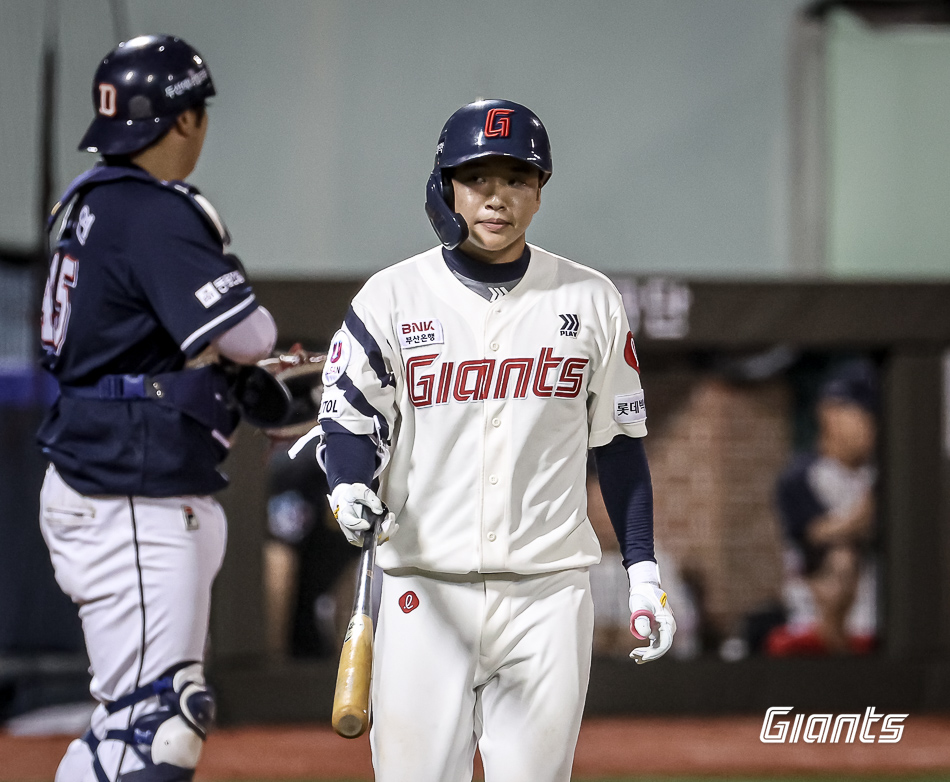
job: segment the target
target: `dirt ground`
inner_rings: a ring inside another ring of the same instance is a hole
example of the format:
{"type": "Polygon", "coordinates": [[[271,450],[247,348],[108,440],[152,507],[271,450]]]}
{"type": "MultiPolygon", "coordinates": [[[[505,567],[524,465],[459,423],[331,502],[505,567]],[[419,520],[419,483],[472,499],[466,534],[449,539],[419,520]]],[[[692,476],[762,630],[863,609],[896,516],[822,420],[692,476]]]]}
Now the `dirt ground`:
{"type": "MultiPolygon", "coordinates": [[[[574,773],[576,777],[709,774],[721,775],[846,773],[853,774],[888,774],[946,771],[950,780],[950,716],[911,716],[906,719],[902,741],[897,744],[762,744],[759,739],[761,717],[711,718],[589,719],[583,724],[575,758],[574,773]]],[[[220,729],[209,738],[196,782],[217,780],[318,778],[323,779],[373,779],[367,737],[349,741],[337,737],[327,725],[300,726],[220,729]]],[[[0,732],[0,782],[50,782],[69,737],[15,738],[0,732]]]]}

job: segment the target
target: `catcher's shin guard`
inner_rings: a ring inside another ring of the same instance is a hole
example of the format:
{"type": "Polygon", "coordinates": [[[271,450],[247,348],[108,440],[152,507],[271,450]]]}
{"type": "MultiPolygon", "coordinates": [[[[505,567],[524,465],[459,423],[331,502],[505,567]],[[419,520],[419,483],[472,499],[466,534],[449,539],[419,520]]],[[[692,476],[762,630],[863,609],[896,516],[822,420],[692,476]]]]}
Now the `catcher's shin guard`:
{"type": "MultiPolygon", "coordinates": [[[[206,737],[213,724],[215,713],[214,696],[205,683],[201,663],[187,663],[169,669],[163,676],[108,705],[108,712],[115,713],[156,695],[160,698],[158,708],[135,719],[127,730],[108,730],[104,740],[118,740],[126,743],[144,764],[144,768],[119,775],[115,782],[191,782],[206,737]]],[[[93,762],[98,782],[111,782],[99,762],[97,750],[100,742],[90,730],[84,737],[93,754],[93,762]]]]}

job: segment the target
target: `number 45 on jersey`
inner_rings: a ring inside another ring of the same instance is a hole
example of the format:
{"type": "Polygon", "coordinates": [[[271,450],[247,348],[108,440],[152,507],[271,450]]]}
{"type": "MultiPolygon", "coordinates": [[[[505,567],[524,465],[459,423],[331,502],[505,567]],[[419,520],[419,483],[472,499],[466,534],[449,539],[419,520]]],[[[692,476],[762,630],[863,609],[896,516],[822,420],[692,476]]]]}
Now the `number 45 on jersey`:
{"type": "Polygon", "coordinates": [[[44,292],[41,323],[41,339],[45,350],[56,355],[60,354],[68,325],[71,307],[70,300],[71,291],[76,287],[79,261],[68,255],[61,256],[57,252],[51,261],[49,277],[44,292]]]}

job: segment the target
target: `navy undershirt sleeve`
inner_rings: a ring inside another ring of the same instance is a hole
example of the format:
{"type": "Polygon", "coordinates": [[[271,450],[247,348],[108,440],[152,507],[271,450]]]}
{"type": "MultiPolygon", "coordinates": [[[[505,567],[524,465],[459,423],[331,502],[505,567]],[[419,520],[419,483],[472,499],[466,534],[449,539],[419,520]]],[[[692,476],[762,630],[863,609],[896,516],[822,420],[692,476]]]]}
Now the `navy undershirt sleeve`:
{"type": "Polygon", "coordinates": [[[625,568],[635,563],[648,560],[655,561],[653,530],[653,499],[652,484],[645,449],[641,439],[619,435],[606,445],[594,448],[600,486],[606,508],[619,542],[625,568]]]}
{"type": "Polygon", "coordinates": [[[324,455],[324,461],[326,465],[328,484],[331,491],[340,483],[362,483],[367,486],[372,486],[374,474],[377,465],[376,446],[369,435],[358,435],[346,432],[331,432],[326,434],[326,449],[324,455]]]}

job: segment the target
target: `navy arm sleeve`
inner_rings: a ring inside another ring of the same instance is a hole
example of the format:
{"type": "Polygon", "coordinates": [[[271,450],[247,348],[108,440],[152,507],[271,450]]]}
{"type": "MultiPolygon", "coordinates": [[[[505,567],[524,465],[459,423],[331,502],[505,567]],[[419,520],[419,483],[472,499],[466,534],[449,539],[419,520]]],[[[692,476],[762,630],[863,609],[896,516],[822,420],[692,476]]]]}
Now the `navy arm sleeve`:
{"type": "Polygon", "coordinates": [[[340,483],[362,483],[367,486],[372,486],[374,474],[377,465],[376,446],[369,435],[358,435],[343,431],[331,431],[326,433],[324,460],[326,466],[328,484],[331,491],[340,483]]]}
{"type": "Polygon", "coordinates": [[[609,444],[594,448],[600,485],[606,509],[619,541],[625,569],[635,563],[648,560],[655,561],[653,530],[653,499],[652,484],[645,450],[642,439],[618,435],[609,444]]]}

